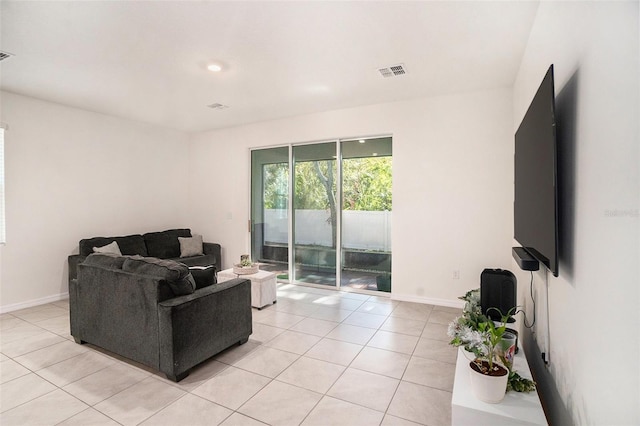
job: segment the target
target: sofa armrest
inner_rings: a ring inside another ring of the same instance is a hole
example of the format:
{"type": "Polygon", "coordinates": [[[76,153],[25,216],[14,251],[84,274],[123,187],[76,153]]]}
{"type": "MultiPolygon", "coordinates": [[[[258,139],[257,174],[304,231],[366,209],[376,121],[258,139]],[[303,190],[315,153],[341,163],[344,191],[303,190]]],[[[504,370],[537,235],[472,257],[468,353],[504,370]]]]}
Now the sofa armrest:
{"type": "Polygon", "coordinates": [[[204,361],[219,352],[237,343],[245,343],[252,332],[251,285],[249,280],[240,278],[196,290],[193,294],[181,296],[161,302],[158,306],[160,346],[160,370],[173,380],[186,374],[190,368],[204,361]]]}
{"type": "Polygon", "coordinates": [[[216,270],[219,271],[223,270],[221,255],[221,248],[220,244],[204,242],[203,245],[203,253],[206,255],[213,255],[216,260],[216,270]]]}
{"type": "Polygon", "coordinates": [[[82,263],[86,258],[86,256],[77,254],[68,256],[68,280],[71,285],[71,281],[77,278],[77,270],[78,264],[82,263]]]}

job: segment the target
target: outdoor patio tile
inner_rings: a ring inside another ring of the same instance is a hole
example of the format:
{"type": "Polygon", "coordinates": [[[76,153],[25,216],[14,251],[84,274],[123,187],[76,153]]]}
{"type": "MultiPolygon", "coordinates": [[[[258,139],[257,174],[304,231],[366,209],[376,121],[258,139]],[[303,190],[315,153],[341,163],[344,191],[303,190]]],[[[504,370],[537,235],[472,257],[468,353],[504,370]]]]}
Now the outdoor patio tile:
{"type": "Polygon", "coordinates": [[[385,412],[398,386],[399,380],[384,376],[352,368],[348,368],[327,393],[326,395],[339,399],[370,408],[379,411],[385,412]]]}
{"type": "Polygon", "coordinates": [[[272,381],[238,410],[241,413],[264,422],[270,425],[295,425],[300,424],[311,410],[316,406],[316,405],[323,395],[278,381],[272,381]]]}
{"type": "Polygon", "coordinates": [[[374,329],[356,326],[342,323],[335,328],[325,337],[362,345],[366,344],[371,338],[375,334],[376,330],[374,329]]]}
{"type": "Polygon", "coordinates": [[[345,367],[335,364],[302,356],[297,360],[275,379],[283,382],[323,394],[331,387],[344,371],[345,367]]]}
{"type": "Polygon", "coordinates": [[[376,332],[376,333],[367,344],[368,346],[411,355],[419,339],[417,336],[413,336],[381,330],[376,332]]]}
{"type": "Polygon", "coordinates": [[[233,413],[233,411],[194,395],[186,394],[186,395],[159,411],[141,424],[145,426],[158,425],[163,425],[170,426],[179,425],[200,426],[217,425],[223,421],[233,413]]]}
{"type": "Polygon", "coordinates": [[[269,347],[261,347],[250,355],[242,359],[235,363],[236,367],[268,377],[274,378],[292,364],[300,356],[296,354],[269,347]]]}
{"type": "Polygon", "coordinates": [[[229,367],[191,392],[194,394],[233,410],[237,409],[270,382],[271,379],[257,374],[233,367],[229,367]]]}
{"type": "Polygon", "coordinates": [[[391,415],[426,425],[447,425],[451,424],[451,393],[440,390],[403,381],[399,386],[388,409],[387,414],[391,415]]]}
{"type": "Polygon", "coordinates": [[[345,366],[348,366],[358,354],[362,350],[363,346],[357,344],[326,338],[319,342],[305,354],[305,356],[345,366]]]}
{"type": "Polygon", "coordinates": [[[327,396],[324,396],[318,404],[307,417],[302,424],[304,426],[329,426],[352,425],[365,426],[369,425],[374,426],[379,426],[384,415],[381,411],[377,411],[327,396]]]}
{"type": "Polygon", "coordinates": [[[369,347],[365,347],[359,354],[351,364],[350,367],[398,379],[402,378],[406,367],[410,359],[410,355],[369,347]]]}

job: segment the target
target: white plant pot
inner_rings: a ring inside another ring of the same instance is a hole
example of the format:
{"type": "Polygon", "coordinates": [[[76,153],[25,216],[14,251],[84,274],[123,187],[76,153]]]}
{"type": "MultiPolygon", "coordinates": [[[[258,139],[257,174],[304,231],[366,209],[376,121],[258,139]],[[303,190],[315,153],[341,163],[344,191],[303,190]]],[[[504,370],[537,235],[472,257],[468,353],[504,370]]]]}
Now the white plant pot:
{"type": "Polygon", "coordinates": [[[477,372],[470,366],[469,368],[470,372],[471,387],[474,394],[481,401],[494,404],[500,402],[504,398],[506,391],[508,379],[508,373],[502,376],[490,376],[477,372]]]}

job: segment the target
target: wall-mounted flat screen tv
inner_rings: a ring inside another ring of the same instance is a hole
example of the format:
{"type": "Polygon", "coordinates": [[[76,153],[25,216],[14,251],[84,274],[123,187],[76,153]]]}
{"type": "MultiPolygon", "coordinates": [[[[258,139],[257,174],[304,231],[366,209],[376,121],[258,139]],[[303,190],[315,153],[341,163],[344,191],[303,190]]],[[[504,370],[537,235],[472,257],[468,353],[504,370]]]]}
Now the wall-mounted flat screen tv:
{"type": "Polygon", "coordinates": [[[514,209],[514,237],[525,250],[548,268],[554,275],[558,277],[558,204],[556,127],[553,64],[551,65],[537,91],[515,135],[515,186],[514,209]]]}

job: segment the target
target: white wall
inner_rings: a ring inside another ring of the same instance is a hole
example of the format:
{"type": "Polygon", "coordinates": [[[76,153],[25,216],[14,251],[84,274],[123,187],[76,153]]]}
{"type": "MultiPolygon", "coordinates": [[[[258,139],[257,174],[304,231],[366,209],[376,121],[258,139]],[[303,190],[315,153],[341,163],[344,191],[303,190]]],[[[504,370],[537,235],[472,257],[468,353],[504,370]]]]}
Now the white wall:
{"type": "Polygon", "coordinates": [[[165,229],[169,227],[186,226],[188,142],[186,134],[67,107],[4,92],[1,96],[2,116],[0,120],[10,126],[5,134],[6,206],[7,244],[0,248],[0,306],[3,311],[55,299],[67,293],[67,256],[77,252],[79,239],[98,235],[109,236],[165,229]]]}
{"type": "MultiPolygon", "coordinates": [[[[529,332],[525,337],[531,344],[527,349],[552,424],[586,424],[605,425],[640,424],[640,371],[638,362],[640,350],[640,301],[638,192],[639,188],[639,83],[638,2],[541,2],[538,13],[514,88],[514,131],[520,122],[548,66],[554,63],[560,152],[559,170],[561,190],[560,211],[560,277],[550,276],[548,285],[550,348],[550,364],[544,367],[529,332]]],[[[528,311],[532,313],[527,275],[519,272],[520,302],[526,301],[528,311]]],[[[537,272],[535,290],[537,296],[544,296],[545,274],[537,272]]]]}
{"type": "Polygon", "coordinates": [[[221,242],[223,249],[223,263],[228,267],[243,253],[249,252],[247,221],[249,217],[249,148],[344,137],[393,134],[393,294],[394,298],[457,304],[457,296],[479,286],[479,275],[484,267],[510,267],[510,251],[512,234],[513,160],[512,107],[511,90],[498,90],[376,105],[328,112],[213,131],[194,136],[191,147],[192,226],[204,231],[206,239],[221,242]],[[460,270],[460,280],[452,280],[454,268],[460,270]]]}

